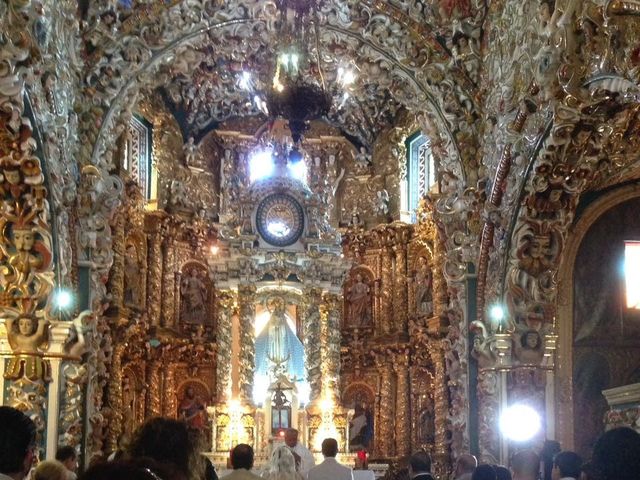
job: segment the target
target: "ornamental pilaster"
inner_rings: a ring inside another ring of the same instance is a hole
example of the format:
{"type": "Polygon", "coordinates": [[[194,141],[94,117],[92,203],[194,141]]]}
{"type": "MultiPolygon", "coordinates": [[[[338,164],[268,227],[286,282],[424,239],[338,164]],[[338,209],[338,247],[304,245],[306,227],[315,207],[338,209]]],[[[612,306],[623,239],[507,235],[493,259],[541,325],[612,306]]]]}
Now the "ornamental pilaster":
{"type": "Polygon", "coordinates": [[[106,451],[116,451],[119,447],[119,440],[123,430],[123,424],[122,426],[123,417],[122,413],[123,409],[122,394],[122,359],[128,345],[125,341],[120,341],[115,344],[112,355],[108,387],[108,399],[111,415],[106,445],[106,451]]]}
{"type": "Polygon", "coordinates": [[[393,354],[393,368],[397,377],[396,400],[395,425],[396,456],[407,456],[411,454],[411,424],[409,366],[409,349],[393,354]]]}
{"type": "Polygon", "coordinates": [[[253,376],[255,368],[255,351],[254,330],[256,291],[255,285],[238,285],[238,292],[239,316],[239,330],[240,352],[238,376],[239,386],[239,394],[242,402],[252,403],[252,392],[253,376]]]}
{"type": "Polygon", "coordinates": [[[165,363],[162,369],[164,372],[164,382],[163,387],[164,397],[162,403],[162,407],[163,415],[167,417],[174,417],[177,413],[176,394],[175,396],[176,388],[175,374],[176,372],[176,361],[170,361],[165,363]]]}

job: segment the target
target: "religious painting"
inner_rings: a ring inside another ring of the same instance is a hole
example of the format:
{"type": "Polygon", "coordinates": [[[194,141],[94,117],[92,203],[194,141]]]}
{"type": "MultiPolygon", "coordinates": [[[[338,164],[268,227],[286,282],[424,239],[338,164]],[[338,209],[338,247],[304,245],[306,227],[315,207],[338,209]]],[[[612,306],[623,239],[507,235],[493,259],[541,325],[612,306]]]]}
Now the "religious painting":
{"type": "Polygon", "coordinates": [[[177,395],[178,401],[178,418],[182,419],[192,428],[199,430],[208,430],[209,426],[206,408],[211,399],[210,393],[206,385],[199,381],[191,380],[183,383],[178,389],[177,395]]]}
{"type": "Polygon", "coordinates": [[[346,390],[343,399],[343,404],[348,408],[352,408],[354,412],[352,417],[349,421],[348,429],[349,449],[350,453],[364,450],[371,451],[373,447],[374,427],[374,403],[375,397],[373,392],[367,385],[361,384],[352,384],[346,390]]]}
{"type": "Polygon", "coordinates": [[[344,326],[348,328],[360,328],[373,326],[373,287],[372,275],[369,270],[363,267],[354,268],[345,286],[345,322],[344,326]]]}
{"type": "Polygon", "coordinates": [[[183,266],[180,284],[180,323],[185,324],[190,324],[212,326],[214,319],[212,308],[213,285],[208,276],[208,272],[205,266],[196,262],[191,262],[183,266]]]}

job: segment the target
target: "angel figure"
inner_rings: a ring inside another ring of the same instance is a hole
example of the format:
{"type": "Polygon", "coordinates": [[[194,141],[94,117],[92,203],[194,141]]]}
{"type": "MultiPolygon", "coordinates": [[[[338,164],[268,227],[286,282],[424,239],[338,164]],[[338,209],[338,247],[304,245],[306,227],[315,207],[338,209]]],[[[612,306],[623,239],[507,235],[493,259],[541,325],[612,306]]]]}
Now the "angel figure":
{"type": "Polygon", "coordinates": [[[49,380],[51,376],[49,363],[39,356],[35,355],[48,338],[48,330],[49,322],[43,318],[36,320],[34,316],[29,314],[22,314],[14,318],[6,318],[7,335],[11,348],[16,354],[10,358],[4,378],[16,380],[25,376],[32,381],[39,380],[49,380]]]}

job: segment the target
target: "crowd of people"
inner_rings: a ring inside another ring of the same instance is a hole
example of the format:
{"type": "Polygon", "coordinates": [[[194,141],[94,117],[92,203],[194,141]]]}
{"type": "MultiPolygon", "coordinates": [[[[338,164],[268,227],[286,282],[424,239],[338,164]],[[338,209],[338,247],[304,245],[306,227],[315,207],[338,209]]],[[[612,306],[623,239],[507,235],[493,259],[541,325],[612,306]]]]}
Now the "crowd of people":
{"type": "MultiPolygon", "coordinates": [[[[623,427],[610,430],[602,435],[594,447],[591,461],[585,462],[573,451],[557,451],[547,466],[544,452],[542,457],[532,450],[519,450],[511,458],[509,467],[497,465],[479,464],[474,455],[466,454],[458,456],[449,480],[640,480],[640,434],[630,428],[623,427]]],[[[127,449],[114,454],[103,461],[93,463],[77,480],[219,480],[212,463],[199,452],[204,451],[199,432],[189,428],[185,422],[167,418],[153,418],[139,428],[127,449]]],[[[353,470],[337,462],[338,442],[332,438],[324,439],[321,448],[324,460],[316,466],[312,453],[298,441],[298,431],[289,428],[284,434],[284,445],[274,448],[268,467],[259,475],[254,472],[254,451],[250,445],[238,444],[230,452],[230,462],[232,471],[222,478],[226,480],[353,480],[353,470]]],[[[78,453],[73,446],[59,446],[55,460],[37,461],[36,426],[31,419],[18,410],[8,407],[0,407],[0,480],[75,480],[78,467],[78,453]]],[[[406,480],[433,480],[431,458],[427,452],[415,452],[408,460],[406,480]]]]}

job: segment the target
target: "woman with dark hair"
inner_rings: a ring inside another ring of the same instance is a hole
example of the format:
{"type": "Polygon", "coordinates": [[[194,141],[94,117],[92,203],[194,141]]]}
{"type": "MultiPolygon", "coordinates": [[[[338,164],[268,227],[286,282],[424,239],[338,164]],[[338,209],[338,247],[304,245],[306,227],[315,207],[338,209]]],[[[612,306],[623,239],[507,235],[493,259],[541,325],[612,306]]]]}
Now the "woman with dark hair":
{"type": "Polygon", "coordinates": [[[132,458],[148,457],[162,464],[172,466],[188,480],[200,480],[204,477],[205,469],[204,459],[200,453],[199,436],[189,430],[185,422],[172,419],[158,417],[149,420],[137,430],[128,449],[128,455],[132,458]]]}
{"type": "Polygon", "coordinates": [[[633,429],[626,427],[621,427],[610,430],[604,433],[597,441],[594,447],[591,463],[592,468],[598,480],[637,480],[640,476],[640,435],[633,429]]]}
{"type": "Polygon", "coordinates": [[[479,465],[474,471],[472,475],[471,480],[497,480],[496,472],[493,466],[485,464],[486,465],[479,465]]]}

